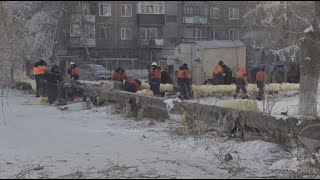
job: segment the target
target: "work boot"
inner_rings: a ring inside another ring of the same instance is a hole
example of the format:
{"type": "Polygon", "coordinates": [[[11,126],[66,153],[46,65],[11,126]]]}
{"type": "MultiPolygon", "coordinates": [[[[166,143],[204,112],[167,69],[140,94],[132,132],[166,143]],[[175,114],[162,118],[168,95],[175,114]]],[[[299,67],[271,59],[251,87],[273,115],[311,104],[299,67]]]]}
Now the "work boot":
{"type": "Polygon", "coordinates": [[[244,94],[243,99],[250,99],[250,96],[248,94],[244,94]]]}
{"type": "Polygon", "coordinates": [[[238,98],[238,94],[236,93],[233,95],[234,99],[237,99],[238,98]]]}

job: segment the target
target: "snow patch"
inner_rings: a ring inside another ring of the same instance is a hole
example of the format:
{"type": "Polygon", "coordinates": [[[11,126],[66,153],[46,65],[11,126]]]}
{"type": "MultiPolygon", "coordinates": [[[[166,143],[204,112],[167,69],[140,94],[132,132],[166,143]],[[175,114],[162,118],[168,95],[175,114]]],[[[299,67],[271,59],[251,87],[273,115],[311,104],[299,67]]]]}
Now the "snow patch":
{"type": "Polygon", "coordinates": [[[304,30],[304,33],[314,32],[313,26],[311,26],[307,28],[304,30]]]}
{"type": "Polygon", "coordinates": [[[174,105],[174,101],[179,102],[183,102],[178,98],[174,98],[176,99],[170,99],[164,100],[164,102],[166,105],[166,109],[169,111],[173,109],[174,105]]]}
{"type": "Polygon", "coordinates": [[[295,158],[287,160],[285,159],[277,161],[271,165],[269,169],[272,170],[289,170],[296,171],[298,170],[301,163],[295,158]]]}

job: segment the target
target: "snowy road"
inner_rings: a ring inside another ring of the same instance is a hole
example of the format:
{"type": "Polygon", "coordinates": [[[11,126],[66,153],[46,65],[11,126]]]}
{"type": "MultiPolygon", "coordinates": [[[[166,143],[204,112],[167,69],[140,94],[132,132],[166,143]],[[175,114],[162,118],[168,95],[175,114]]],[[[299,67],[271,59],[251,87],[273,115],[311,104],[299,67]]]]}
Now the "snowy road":
{"type": "Polygon", "coordinates": [[[293,167],[299,162],[292,159],[292,155],[279,149],[277,145],[262,141],[256,141],[238,142],[219,137],[204,138],[197,140],[191,137],[186,139],[170,135],[170,129],[178,125],[179,117],[173,117],[165,123],[157,123],[153,126],[149,126],[147,120],[137,121],[131,120],[113,112],[112,108],[108,107],[96,108],[89,110],[82,110],[81,104],[72,105],[69,111],[62,111],[55,107],[39,105],[35,97],[15,91],[9,93],[7,98],[2,98],[4,105],[0,118],[0,178],[32,177],[39,178],[43,177],[58,178],[70,178],[74,177],[83,178],[140,178],[225,178],[234,177],[238,178],[249,177],[273,177],[278,175],[276,169],[283,168],[288,169],[293,167]],[[223,160],[228,151],[234,159],[227,163],[223,160]]]}

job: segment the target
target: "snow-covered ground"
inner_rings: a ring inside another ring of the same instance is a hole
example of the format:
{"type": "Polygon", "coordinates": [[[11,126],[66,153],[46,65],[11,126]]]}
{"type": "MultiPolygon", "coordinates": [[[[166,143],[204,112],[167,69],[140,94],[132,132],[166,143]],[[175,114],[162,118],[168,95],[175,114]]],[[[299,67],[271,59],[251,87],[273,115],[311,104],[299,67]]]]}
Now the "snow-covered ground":
{"type": "Polygon", "coordinates": [[[170,134],[170,129],[178,126],[180,117],[172,115],[168,121],[154,125],[149,125],[149,120],[134,121],[114,112],[111,107],[102,107],[89,110],[82,110],[82,104],[71,104],[68,111],[61,111],[57,107],[40,105],[34,96],[13,90],[6,97],[2,97],[3,106],[0,118],[0,178],[32,177],[37,178],[43,177],[58,178],[106,178],[110,177],[117,178],[224,178],[233,177],[237,178],[254,177],[279,177],[278,169],[295,169],[299,161],[295,159],[292,154],[281,150],[277,145],[259,140],[242,142],[217,136],[204,137],[200,139],[184,138],[170,134]],[[228,151],[234,159],[228,162],[223,160],[228,151]]]}
{"type": "MultiPolygon", "coordinates": [[[[272,96],[276,98],[262,101],[256,100],[255,100],[261,112],[270,113],[271,116],[274,116],[280,118],[284,118],[284,119],[289,116],[298,116],[298,112],[299,98],[298,91],[293,91],[291,92],[284,92],[277,96],[272,96]],[[287,113],[287,115],[281,115],[282,111],[283,112],[287,113]]],[[[214,97],[198,98],[200,99],[190,100],[190,101],[199,103],[204,104],[222,106],[222,102],[223,103],[227,101],[233,101],[233,97],[229,96],[225,96],[220,98],[214,97]]],[[[320,103],[318,103],[318,109],[320,109],[320,103]]],[[[320,94],[318,94],[318,99],[320,98],[320,94]]],[[[319,114],[320,116],[320,111],[319,114]]]]}

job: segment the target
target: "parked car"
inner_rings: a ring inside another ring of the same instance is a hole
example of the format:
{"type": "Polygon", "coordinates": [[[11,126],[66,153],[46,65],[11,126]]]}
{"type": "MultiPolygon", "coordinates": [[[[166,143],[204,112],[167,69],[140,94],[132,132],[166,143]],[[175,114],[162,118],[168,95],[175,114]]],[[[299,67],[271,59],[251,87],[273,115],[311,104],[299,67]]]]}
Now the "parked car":
{"type": "Polygon", "coordinates": [[[90,80],[92,81],[97,80],[101,80],[110,79],[112,74],[112,72],[107,70],[106,68],[101,65],[93,64],[87,64],[83,65],[80,65],[80,80],[90,80]]]}

